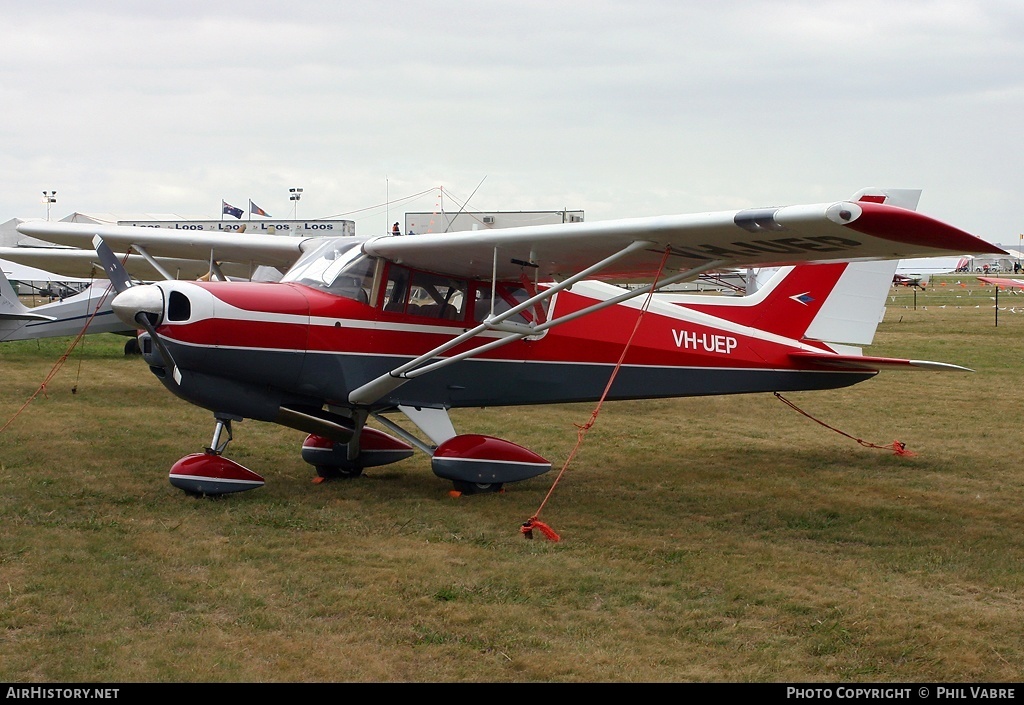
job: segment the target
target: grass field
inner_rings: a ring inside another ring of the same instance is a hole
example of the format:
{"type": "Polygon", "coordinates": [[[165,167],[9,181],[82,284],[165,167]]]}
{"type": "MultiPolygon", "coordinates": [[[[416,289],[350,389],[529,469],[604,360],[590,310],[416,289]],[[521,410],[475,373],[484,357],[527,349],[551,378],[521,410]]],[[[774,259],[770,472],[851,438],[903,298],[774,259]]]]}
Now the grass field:
{"type": "MultiPolygon", "coordinates": [[[[211,442],[212,416],[168,394],[137,358],[125,359],[117,336],[88,336],[36,399],[19,413],[69,344],[67,339],[0,344],[0,466],[0,682],[1017,682],[1024,671],[1024,448],[1020,420],[1024,349],[1024,298],[1001,292],[997,320],[991,290],[969,277],[935,277],[926,293],[895,288],[870,354],[935,360],[967,366],[975,372],[890,372],[848,389],[784,395],[835,432],[790,409],[771,394],[608,404],[539,515],[562,539],[524,538],[519,527],[541,508],[556,473],[509,486],[504,494],[453,498],[421,454],[353,480],[318,484],[298,453],[303,433],[256,422],[238,423],[228,455],[267,477],[265,488],[219,499],[190,499],[166,481],[171,463],[211,442]],[[898,439],[913,456],[878,448],[898,439]]],[[[458,430],[499,435],[538,451],[560,468],[593,408],[589,405],[453,411],[458,430]]]]}

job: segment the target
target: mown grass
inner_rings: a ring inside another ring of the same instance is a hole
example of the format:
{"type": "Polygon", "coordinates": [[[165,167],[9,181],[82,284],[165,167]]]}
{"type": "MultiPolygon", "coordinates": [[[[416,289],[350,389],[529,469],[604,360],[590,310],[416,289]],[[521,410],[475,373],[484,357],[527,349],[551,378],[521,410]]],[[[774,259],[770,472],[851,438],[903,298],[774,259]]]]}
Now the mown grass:
{"type": "MultiPolygon", "coordinates": [[[[831,430],[794,411],[770,394],[606,404],[575,460],[544,502],[556,473],[509,486],[505,494],[452,498],[421,455],[354,480],[317,485],[298,452],[302,433],[255,422],[238,423],[228,454],[268,478],[260,490],[218,499],[193,500],[171,486],[165,476],[175,459],[210,443],[212,418],[168,394],[137,359],[124,359],[118,336],[90,336],[36,400],[14,418],[66,348],[66,339],[0,345],[0,425],[12,420],[0,439],[0,682],[653,682],[1018,681],[1024,664],[1020,618],[1024,588],[1024,482],[1019,405],[1024,316],[1011,310],[1015,297],[1001,292],[997,327],[990,288],[952,278],[921,293],[895,289],[870,354],[938,360],[971,367],[975,373],[891,372],[849,389],[784,395],[831,430]],[[563,540],[524,539],[518,527],[543,506],[540,516],[563,540]],[[899,439],[915,455],[899,456],[881,447],[899,439]]],[[[506,437],[542,453],[560,469],[593,405],[453,411],[457,429],[506,437]]]]}

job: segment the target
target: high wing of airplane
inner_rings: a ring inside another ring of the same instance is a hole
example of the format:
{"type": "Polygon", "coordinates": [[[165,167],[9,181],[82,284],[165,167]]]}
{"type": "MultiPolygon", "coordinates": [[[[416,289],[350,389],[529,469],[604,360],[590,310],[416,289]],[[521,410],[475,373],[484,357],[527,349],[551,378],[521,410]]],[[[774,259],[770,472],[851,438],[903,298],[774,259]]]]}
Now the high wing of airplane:
{"type": "MultiPolygon", "coordinates": [[[[42,228],[51,242],[62,245],[58,247],[21,246],[0,248],[0,260],[15,268],[20,277],[51,282],[51,288],[61,281],[94,282],[99,276],[101,284],[91,284],[79,294],[64,297],[60,300],[29,309],[20,302],[8,282],[0,286],[0,341],[79,335],[88,321],[88,333],[112,332],[133,335],[133,340],[125,345],[126,355],[137,352],[134,337],[137,326],[126,324],[113,314],[110,304],[113,297],[100,258],[92,247],[92,238],[99,233],[124,251],[116,256],[123,267],[135,281],[146,282],[161,279],[202,279],[276,281],[301,252],[301,239],[257,234],[233,235],[213,244],[206,242],[201,233],[150,228],[94,225],[60,222],[44,222],[42,228]]],[[[24,233],[36,232],[35,224],[25,223],[24,233]]]]}
{"type": "Polygon", "coordinates": [[[60,336],[75,336],[82,332],[88,322],[88,333],[114,332],[133,336],[125,345],[125,354],[137,354],[136,325],[123,323],[113,312],[110,305],[113,298],[103,265],[92,245],[92,238],[99,234],[121,251],[116,257],[133,280],[148,282],[159,279],[202,279],[274,281],[301,255],[302,238],[249,234],[210,239],[195,231],[171,231],[155,228],[95,225],[60,222],[47,222],[40,224],[25,223],[23,234],[45,232],[47,241],[59,246],[34,246],[0,247],[0,260],[22,277],[56,283],[66,281],[93,282],[98,275],[101,283],[90,285],[80,293],[32,308],[21,303],[8,280],[0,273],[0,342],[60,336]]]}
{"type": "MultiPolygon", "coordinates": [[[[276,255],[265,262],[256,248],[241,260],[211,259],[210,250],[198,243],[187,249],[190,257],[152,256],[143,245],[126,248],[119,258],[131,276],[140,282],[166,278],[194,279],[209,274],[212,261],[223,278],[250,278],[260,265],[272,267],[283,260],[285,269],[300,253],[291,242],[293,255],[282,258],[276,255]]],[[[17,246],[13,247],[0,247],[0,259],[13,262],[71,278],[91,278],[103,275],[96,252],[91,249],[83,249],[74,246],[58,247],[17,246]]],[[[89,237],[116,228],[139,231],[147,235],[154,229],[123,226],[89,226],[84,223],[50,223],[47,229],[56,239],[71,233],[89,237]]],[[[224,255],[237,254],[240,243],[234,242],[232,248],[224,248],[224,255]]],[[[246,238],[269,237],[285,240],[284,236],[269,236],[247,235],[246,238]]],[[[34,232],[28,226],[25,232],[34,232]]]]}
{"type": "Polygon", "coordinates": [[[141,281],[172,278],[192,279],[213,274],[222,279],[276,279],[299,257],[304,238],[275,235],[228,233],[215,234],[207,231],[173,230],[161,228],[40,221],[29,221],[18,226],[20,232],[31,237],[44,233],[40,239],[58,246],[50,247],[0,247],[0,258],[64,275],[79,277],[93,277],[101,269],[96,252],[92,249],[92,237],[101,235],[118,257],[130,275],[141,281]],[[269,268],[279,270],[276,277],[258,270],[269,268]]]}
{"type": "MultiPolygon", "coordinates": [[[[214,413],[214,432],[210,447],[181,459],[170,470],[170,482],[191,495],[217,495],[262,487],[264,478],[224,456],[235,422],[248,419],[280,424],[306,433],[300,453],[321,479],[357,475],[367,468],[426,453],[433,472],[464,493],[494,491],[549,471],[551,462],[509,440],[456,431],[447,411],[454,408],[828,389],[864,382],[886,368],[963,370],[943,363],[863,356],[858,346],[871,342],[898,258],[1003,251],[963,231],[901,206],[908,192],[868,188],[847,201],[697,214],[428,235],[298,239],[276,238],[251,251],[292,264],[279,283],[168,280],[134,286],[109,244],[159,257],[183,254],[163,234],[114,226],[26,223],[18,229],[37,238],[70,244],[88,238],[117,292],[112,308],[125,323],[140,328],[139,343],[150,370],[173,394],[214,413]],[[719,269],[778,267],[753,294],[660,301],[646,296],[656,289],[719,269]],[[388,431],[366,425],[371,417],[388,431]]],[[[216,236],[195,243],[214,260],[243,238],[216,236]]]]}

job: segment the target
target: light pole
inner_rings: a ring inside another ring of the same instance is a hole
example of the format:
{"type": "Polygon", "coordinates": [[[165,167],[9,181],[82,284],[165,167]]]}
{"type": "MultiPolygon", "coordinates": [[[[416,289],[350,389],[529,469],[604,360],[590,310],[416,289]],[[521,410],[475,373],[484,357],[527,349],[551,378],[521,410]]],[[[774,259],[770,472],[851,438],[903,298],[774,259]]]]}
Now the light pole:
{"type": "Polygon", "coordinates": [[[302,188],[289,188],[290,195],[290,199],[293,203],[293,219],[297,219],[297,204],[301,197],[303,190],[302,188]]]}
{"type": "Polygon", "coordinates": [[[57,202],[56,195],[56,191],[45,191],[44,189],[43,193],[44,199],[43,199],[46,204],[46,220],[49,221],[50,219],[50,205],[57,202]]]}

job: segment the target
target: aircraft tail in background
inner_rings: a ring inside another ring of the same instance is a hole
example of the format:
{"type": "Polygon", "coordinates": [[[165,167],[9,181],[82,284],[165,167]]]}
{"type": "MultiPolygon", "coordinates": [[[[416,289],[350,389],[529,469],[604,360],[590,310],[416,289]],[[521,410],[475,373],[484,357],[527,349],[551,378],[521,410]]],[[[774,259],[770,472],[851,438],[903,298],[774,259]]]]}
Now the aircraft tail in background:
{"type": "Polygon", "coordinates": [[[0,271],[0,324],[9,321],[26,321],[31,320],[40,321],[53,320],[50,316],[42,315],[21,303],[12,285],[2,271],[0,271]]]}
{"type": "Polygon", "coordinates": [[[9,280],[0,271],[0,342],[63,336],[77,336],[88,323],[88,333],[115,332],[133,334],[131,330],[114,315],[110,307],[111,296],[107,280],[101,280],[80,293],[62,300],[30,308],[21,303],[9,280]]]}

